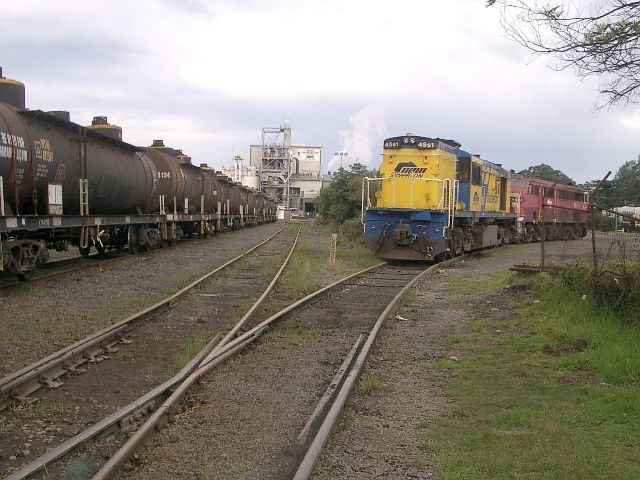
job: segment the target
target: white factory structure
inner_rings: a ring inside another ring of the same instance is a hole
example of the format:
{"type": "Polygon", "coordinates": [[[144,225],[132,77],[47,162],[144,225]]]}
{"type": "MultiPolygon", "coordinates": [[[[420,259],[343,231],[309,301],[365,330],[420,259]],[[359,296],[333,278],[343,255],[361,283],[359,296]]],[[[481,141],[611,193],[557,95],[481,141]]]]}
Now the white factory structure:
{"type": "Polygon", "coordinates": [[[240,154],[233,157],[233,164],[229,166],[222,166],[222,173],[235,182],[240,183],[245,186],[258,190],[260,186],[258,170],[255,166],[243,165],[243,158],[240,154]]]}
{"type": "Polygon", "coordinates": [[[250,145],[250,166],[240,168],[240,174],[242,178],[243,168],[247,168],[247,180],[256,172],[260,188],[275,199],[279,205],[291,210],[294,215],[315,216],[316,207],[322,184],[321,168],[322,164],[322,148],[302,145],[291,145],[291,127],[288,121],[284,121],[280,128],[262,128],[262,145],[250,145]]]}

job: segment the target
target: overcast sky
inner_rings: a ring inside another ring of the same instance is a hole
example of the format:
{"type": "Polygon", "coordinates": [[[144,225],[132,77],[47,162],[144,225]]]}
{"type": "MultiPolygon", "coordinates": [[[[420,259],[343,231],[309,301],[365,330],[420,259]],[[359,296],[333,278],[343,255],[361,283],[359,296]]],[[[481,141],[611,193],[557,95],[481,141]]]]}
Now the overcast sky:
{"type": "Polygon", "coordinates": [[[596,80],[581,83],[571,71],[557,72],[550,69],[551,59],[533,59],[528,52],[504,37],[497,8],[485,8],[485,0],[399,0],[395,1],[349,0],[223,0],[89,1],[71,0],[0,0],[0,63],[6,76],[26,83],[28,109],[69,110],[74,122],[87,125],[95,115],[107,115],[110,122],[123,126],[123,140],[138,145],[149,145],[156,137],[192,156],[194,164],[207,163],[215,168],[228,163],[234,153],[248,157],[249,144],[261,144],[261,127],[278,127],[285,118],[291,121],[293,143],[323,147],[324,172],[337,150],[349,151],[348,159],[377,167],[384,137],[411,133],[457,139],[469,151],[516,170],[544,162],[560,169],[579,182],[600,177],[640,154],[640,109],[636,106],[593,112],[599,99],[596,80]]]}

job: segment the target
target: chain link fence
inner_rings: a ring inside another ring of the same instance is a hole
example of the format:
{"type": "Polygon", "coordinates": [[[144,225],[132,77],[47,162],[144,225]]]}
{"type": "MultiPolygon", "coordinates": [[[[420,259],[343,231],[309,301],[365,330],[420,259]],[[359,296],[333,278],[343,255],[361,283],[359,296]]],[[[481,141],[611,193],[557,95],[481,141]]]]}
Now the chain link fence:
{"type": "Polygon", "coordinates": [[[546,226],[540,240],[540,270],[554,270],[563,269],[571,265],[582,264],[589,265],[595,270],[624,271],[629,262],[640,262],[640,228],[635,227],[636,219],[609,210],[596,207],[591,208],[588,214],[578,212],[572,209],[555,206],[546,206],[545,211],[546,226]],[[582,216],[582,223],[555,222],[557,218],[566,219],[572,216],[578,221],[577,216],[582,216]]]}

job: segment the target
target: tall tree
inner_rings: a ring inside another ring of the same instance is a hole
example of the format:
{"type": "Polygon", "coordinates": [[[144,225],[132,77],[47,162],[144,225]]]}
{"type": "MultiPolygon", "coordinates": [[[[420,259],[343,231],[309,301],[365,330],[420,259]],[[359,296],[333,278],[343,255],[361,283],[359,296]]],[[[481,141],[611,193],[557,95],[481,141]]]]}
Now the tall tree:
{"type": "Polygon", "coordinates": [[[369,171],[363,164],[355,163],[347,170],[341,168],[338,172],[334,174],[333,179],[330,185],[321,191],[319,200],[318,209],[319,213],[325,221],[331,221],[341,225],[346,220],[357,217],[360,213],[361,207],[361,198],[362,180],[364,176],[375,177],[377,172],[369,171]]]}
{"type": "Polygon", "coordinates": [[[520,174],[532,177],[568,185],[576,185],[575,181],[562,172],[546,164],[543,163],[536,166],[532,166],[525,170],[519,171],[520,174]]]}
{"type": "Polygon", "coordinates": [[[640,205],[640,159],[638,160],[628,161],[621,166],[617,172],[612,182],[615,187],[615,192],[616,200],[621,204],[629,204],[640,205]]]}
{"type": "Polygon", "coordinates": [[[551,55],[559,59],[556,69],[574,68],[580,78],[594,76],[600,79],[600,92],[605,99],[605,104],[636,103],[640,98],[640,1],[620,0],[599,0],[594,2],[570,0],[487,0],[487,5],[502,5],[502,25],[508,36],[537,55],[551,55]]]}

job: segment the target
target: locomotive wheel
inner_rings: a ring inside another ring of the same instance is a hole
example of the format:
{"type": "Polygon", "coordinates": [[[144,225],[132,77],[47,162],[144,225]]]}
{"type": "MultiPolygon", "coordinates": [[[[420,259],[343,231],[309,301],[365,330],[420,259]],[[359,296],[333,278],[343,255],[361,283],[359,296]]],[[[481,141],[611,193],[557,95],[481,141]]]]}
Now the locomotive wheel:
{"type": "Polygon", "coordinates": [[[509,229],[508,228],[504,228],[503,230],[502,237],[502,243],[506,245],[507,244],[511,243],[511,233],[509,229]]]}
{"type": "Polygon", "coordinates": [[[33,270],[29,270],[27,271],[20,271],[22,272],[16,274],[16,277],[21,281],[30,281],[33,275],[33,270]]]}
{"type": "Polygon", "coordinates": [[[534,235],[533,234],[533,230],[531,226],[530,225],[526,225],[524,235],[524,242],[527,243],[531,243],[533,240],[534,235]]]}
{"type": "Polygon", "coordinates": [[[464,250],[464,236],[463,232],[461,228],[455,228],[452,233],[450,241],[451,245],[451,251],[454,256],[458,256],[462,254],[464,250]]]}
{"type": "Polygon", "coordinates": [[[464,251],[466,252],[471,251],[471,250],[473,246],[473,239],[471,234],[468,234],[464,236],[463,244],[464,242],[464,251]]]}
{"type": "Polygon", "coordinates": [[[91,247],[89,246],[85,247],[79,247],[79,253],[80,253],[82,257],[86,258],[89,256],[91,247]]]}

